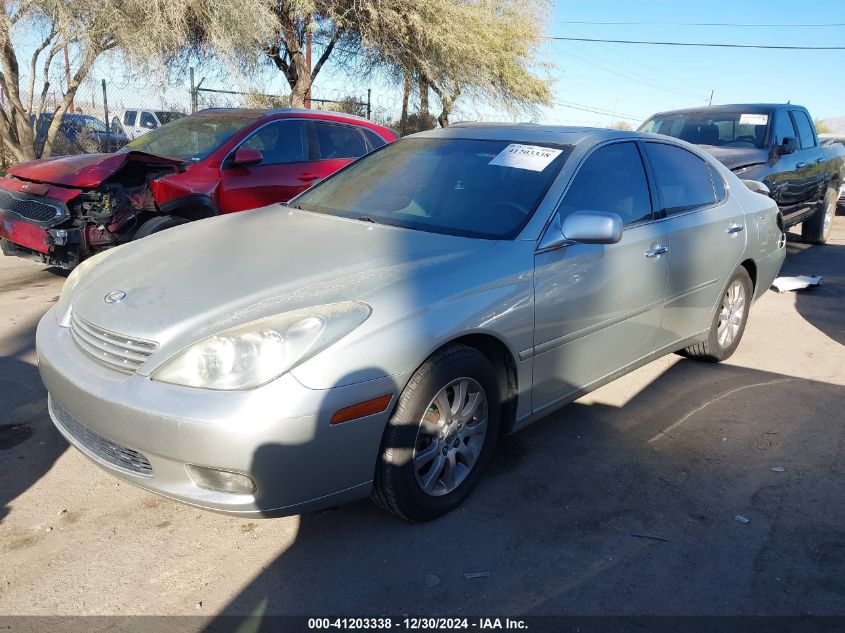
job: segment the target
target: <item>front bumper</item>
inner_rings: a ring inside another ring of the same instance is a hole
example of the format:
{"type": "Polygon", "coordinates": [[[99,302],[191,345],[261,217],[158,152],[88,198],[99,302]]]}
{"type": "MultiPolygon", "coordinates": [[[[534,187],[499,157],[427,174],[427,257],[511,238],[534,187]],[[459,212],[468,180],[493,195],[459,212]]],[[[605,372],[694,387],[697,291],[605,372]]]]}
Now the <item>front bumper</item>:
{"type": "Polygon", "coordinates": [[[179,387],[102,367],[78,350],[67,329],[57,324],[53,308],[40,321],[36,336],[40,373],[50,395],[50,415],[61,433],[87,456],[113,475],[161,495],[202,508],[247,517],[295,514],[365,497],[370,490],[382,434],[396,398],[385,412],[333,426],[328,421],[337,410],[379,396],[400,393],[396,377],[388,377],[325,390],[309,390],[288,374],[264,386],[250,391],[224,392],[179,387]],[[248,474],[256,482],[255,494],[232,494],[200,488],[187,473],[187,463],[248,474]]]}

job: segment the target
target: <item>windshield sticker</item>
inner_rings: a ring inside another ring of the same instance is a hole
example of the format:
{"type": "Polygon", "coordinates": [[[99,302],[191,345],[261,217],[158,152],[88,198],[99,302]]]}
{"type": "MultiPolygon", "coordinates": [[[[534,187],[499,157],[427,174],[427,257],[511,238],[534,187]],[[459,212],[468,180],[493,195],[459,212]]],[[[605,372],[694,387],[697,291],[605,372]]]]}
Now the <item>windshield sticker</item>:
{"type": "Polygon", "coordinates": [[[768,121],[768,115],[764,114],[754,114],[744,113],[746,114],[741,114],[739,122],[740,125],[746,124],[751,125],[767,125],[768,121]]]}
{"type": "Polygon", "coordinates": [[[544,170],[551,162],[561,154],[563,150],[539,146],[516,144],[510,144],[491,160],[488,164],[492,165],[522,169],[540,172],[544,170]]]}

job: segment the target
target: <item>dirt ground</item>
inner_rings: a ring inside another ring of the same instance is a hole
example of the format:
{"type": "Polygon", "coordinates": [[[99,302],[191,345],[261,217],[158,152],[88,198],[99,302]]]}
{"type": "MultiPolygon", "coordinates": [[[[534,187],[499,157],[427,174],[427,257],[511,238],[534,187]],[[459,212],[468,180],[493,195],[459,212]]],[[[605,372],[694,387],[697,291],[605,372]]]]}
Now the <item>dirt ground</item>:
{"type": "Polygon", "coordinates": [[[829,245],[809,248],[791,241],[785,274],[823,274],[825,285],[810,291],[766,294],[755,306],[739,352],[726,364],[715,366],[669,356],[617,381],[501,443],[493,465],[477,491],[460,510],[434,523],[408,526],[366,502],[286,519],[246,521],[184,507],[116,480],[69,447],[50,422],[36,366],[33,335],[38,319],[58,296],[63,278],[35,263],[5,257],[0,264],[0,614],[186,614],[213,617],[219,614],[515,614],[845,614],[845,428],[845,218],[838,216],[829,245]]]}

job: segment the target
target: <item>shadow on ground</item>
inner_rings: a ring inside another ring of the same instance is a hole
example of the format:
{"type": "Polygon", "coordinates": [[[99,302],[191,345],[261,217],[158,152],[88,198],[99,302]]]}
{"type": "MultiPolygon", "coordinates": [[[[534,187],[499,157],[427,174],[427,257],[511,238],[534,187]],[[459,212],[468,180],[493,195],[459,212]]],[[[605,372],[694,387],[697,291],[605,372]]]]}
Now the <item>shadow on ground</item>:
{"type": "Polygon", "coordinates": [[[15,334],[4,339],[4,347],[10,352],[0,358],[0,393],[3,399],[0,411],[0,524],[7,515],[11,502],[38,481],[51,467],[68,445],[51,423],[46,407],[46,392],[35,365],[22,359],[32,355],[34,348],[36,321],[15,334]]]}
{"type": "MultiPolygon", "coordinates": [[[[492,614],[634,614],[841,613],[845,592],[841,570],[845,560],[845,509],[839,501],[845,480],[840,458],[845,438],[840,425],[831,425],[845,400],[845,387],[727,365],[713,366],[682,359],[623,406],[575,404],[500,442],[495,459],[479,488],[461,509],[431,524],[405,524],[364,502],[301,516],[297,540],[239,594],[223,612],[223,616],[258,614],[492,614]],[[746,525],[734,519],[738,514],[751,520],[746,525]]],[[[224,617],[216,625],[233,626],[232,619],[224,617]]]]}
{"type": "Polygon", "coordinates": [[[796,291],[796,308],[801,316],[840,345],[845,345],[845,313],[842,309],[845,305],[845,246],[831,243],[812,247],[799,243],[791,234],[787,257],[781,271],[781,276],[814,275],[823,275],[823,281],[821,286],[796,291]]]}

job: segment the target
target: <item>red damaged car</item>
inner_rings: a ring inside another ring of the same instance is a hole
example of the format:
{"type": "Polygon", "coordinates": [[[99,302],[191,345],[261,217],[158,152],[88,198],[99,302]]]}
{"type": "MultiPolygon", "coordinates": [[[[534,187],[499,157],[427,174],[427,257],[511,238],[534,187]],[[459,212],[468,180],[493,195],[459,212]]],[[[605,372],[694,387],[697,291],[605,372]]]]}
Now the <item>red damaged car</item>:
{"type": "Polygon", "coordinates": [[[357,158],[396,139],[393,131],[361,118],[337,113],[287,109],[276,110],[210,109],[181,119],[141,136],[116,153],[67,156],[26,162],[13,166],[0,181],[0,243],[4,254],[32,258],[50,265],[72,268],[91,253],[141,237],[185,222],[221,214],[256,208],[286,201],[357,158]]]}

